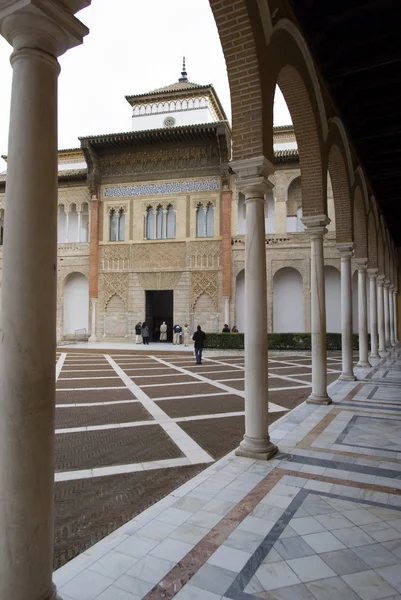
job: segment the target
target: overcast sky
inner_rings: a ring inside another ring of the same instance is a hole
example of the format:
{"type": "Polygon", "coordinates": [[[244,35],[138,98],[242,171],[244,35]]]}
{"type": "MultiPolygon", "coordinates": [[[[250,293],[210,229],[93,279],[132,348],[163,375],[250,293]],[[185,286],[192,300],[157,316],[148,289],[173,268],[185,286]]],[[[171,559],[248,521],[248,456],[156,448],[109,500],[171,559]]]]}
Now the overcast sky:
{"type": "MultiPolygon", "coordinates": [[[[225,63],[217,31],[208,0],[147,0],[143,3],[138,0],[92,0],[92,5],[79,13],[77,17],[89,27],[90,32],[82,45],[69,51],[60,58],[61,72],[59,79],[59,148],[79,147],[78,136],[93,134],[128,131],[131,127],[131,108],[125,99],[125,95],[142,93],[175,82],[181,74],[182,55],[186,56],[189,80],[201,84],[213,83],[229,118],[231,118],[230,97],[225,63]]],[[[9,110],[12,71],[9,61],[11,46],[0,36],[0,155],[7,154],[9,110]]],[[[284,100],[280,92],[276,94],[275,111],[275,124],[289,124],[291,120],[284,100]]],[[[0,158],[0,172],[6,166],[0,158]]]]}

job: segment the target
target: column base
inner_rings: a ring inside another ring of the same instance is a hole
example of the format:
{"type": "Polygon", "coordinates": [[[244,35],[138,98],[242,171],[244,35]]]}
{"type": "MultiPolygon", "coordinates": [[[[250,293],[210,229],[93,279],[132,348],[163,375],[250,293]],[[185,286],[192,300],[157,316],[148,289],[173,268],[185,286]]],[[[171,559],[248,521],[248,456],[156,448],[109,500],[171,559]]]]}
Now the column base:
{"type": "Polygon", "coordinates": [[[379,354],[380,358],[387,356],[388,353],[386,349],[380,349],[379,347],[379,354]]]}
{"type": "Polygon", "coordinates": [[[368,361],[359,361],[356,365],[356,367],[369,368],[372,366],[368,361]]]}
{"type": "Polygon", "coordinates": [[[332,399],[327,395],[323,396],[319,396],[313,393],[307,398],[306,403],[311,404],[324,405],[328,405],[332,403],[332,399]]]}
{"type": "Polygon", "coordinates": [[[356,381],[357,379],[353,373],[352,374],[350,374],[345,373],[340,375],[339,379],[343,381],[356,381]]]}
{"type": "Polygon", "coordinates": [[[369,359],[380,359],[380,358],[379,354],[370,354],[369,357],[369,359]]]}
{"type": "Polygon", "coordinates": [[[244,438],[240,444],[240,445],[235,451],[235,455],[241,457],[251,458],[259,460],[268,460],[277,453],[278,447],[269,441],[264,440],[266,439],[254,438],[250,438],[244,435],[244,438]]]}
{"type": "Polygon", "coordinates": [[[96,336],[97,335],[91,335],[88,340],[88,342],[92,343],[93,342],[97,342],[98,340],[96,336]]]}

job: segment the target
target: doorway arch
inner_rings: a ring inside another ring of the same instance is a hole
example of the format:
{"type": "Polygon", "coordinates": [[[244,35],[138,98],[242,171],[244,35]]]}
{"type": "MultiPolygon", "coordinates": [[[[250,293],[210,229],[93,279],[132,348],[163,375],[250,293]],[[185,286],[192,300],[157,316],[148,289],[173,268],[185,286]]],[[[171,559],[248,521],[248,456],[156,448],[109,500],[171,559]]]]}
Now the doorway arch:
{"type": "Polygon", "coordinates": [[[85,329],[88,333],[89,319],[89,284],[87,278],[81,272],[75,272],[68,275],[65,280],[64,291],[64,308],[63,331],[64,335],[73,335],[75,331],[85,329]]]}
{"type": "Polygon", "coordinates": [[[304,301],[303,282],[301,274],[295,269],[291,267],[285,267],[278,270],[273,277],[273,332],[277,333],[298,332],[304,332],[304,301]]]}

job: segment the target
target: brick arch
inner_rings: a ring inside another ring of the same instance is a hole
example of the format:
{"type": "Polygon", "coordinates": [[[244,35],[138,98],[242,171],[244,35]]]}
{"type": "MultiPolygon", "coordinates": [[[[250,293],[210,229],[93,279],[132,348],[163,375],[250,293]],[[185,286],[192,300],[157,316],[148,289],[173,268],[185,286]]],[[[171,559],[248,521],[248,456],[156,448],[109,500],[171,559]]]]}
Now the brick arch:
{"type": "Polygon", "coordinates": [[[254,35],[245,0],[209,0],[218,31],[226,63],[231,97],[233,159],[236,160],[263,155],[263,130],[262,121],[263,109],[262,94],[256,45],[254,35]]]}
{"type": "Polygon", "coordinates": [[[368,264],[369,268],[378,268],[378,248],[377,231],[375,219],[373,211],[371,210],[368,217],[368,264]]]}
{"type": "Polygon", "coordinates": [[[328,148],[335,142],[339,147],[343,154],[344,162],[346,166],[348,179],[351,188],[354,180],[354,171],[351,153],[347,135],[343,123],[339,117],[334,117],[330,119],[328,136],[326,142],[328,148]]]}
{"type": "Polygon", "coordinates": [[[383,237],[382,232],[380,227],[379,226],[377,233],[377,250],[378,264],[379,274],[384,275],[385,273],[384,252],[383,237]]]}
{"type": "Polygon", "coordinates": [[[353,222],[353,237],[355,244],[355,258],[368,258],[367,233],[367,224],[365,208],[362,191],[360,187],[356,186],[354,193],[353,222]]]}
{"type": "Polygon", "coordinates": [[[350,192],[350,183],[348,177],[347,170],[343,154],[339,147],[336,143],[332,143],[328,148],[327,155],[327,168],[329,172],[332,186],[334,202],[336,227],[336,239],[337,243],[348,242],[353,242],[352,211],[350,192]]]}
{"type": "Polygon", "coordinates": [[[302,35],[292,22],[283,18],[275,25],[269,45],[265,47],[262,59],[263,69],[261,73],[264,107],[264,155],[271,160],[273,153],[273,106],[276,84],[280,87],[291,115],[297,140],[302,178],[303,216],[327,213],[327,174],[323,168],[322,159],[325,138],[327,133],[327,122],[322,98],[313,63],[302,35]]]}
{"type": "Polygon", "coordinates": [[[354,187],[358,186],[361,188],[365,210],[366,215],[368,214],[370,209],[369,198],[369,194],[366,179],[363,170],[359,164],[355,170],[354,175],[354,187]]]}

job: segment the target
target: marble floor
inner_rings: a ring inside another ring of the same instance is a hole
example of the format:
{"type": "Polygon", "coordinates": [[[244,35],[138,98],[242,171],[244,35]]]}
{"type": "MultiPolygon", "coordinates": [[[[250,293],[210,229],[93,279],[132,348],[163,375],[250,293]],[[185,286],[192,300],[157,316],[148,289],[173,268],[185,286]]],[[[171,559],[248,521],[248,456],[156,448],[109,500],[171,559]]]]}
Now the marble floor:
{"type": "Polygon", "coordinates": [[[334,382],[329,390],[334,403],[327,406],[301,404],[281,416],[271,426],[271,438],[279,447],[279,452],[269,463],[236,457],[231,453],[213,464],[55,572],[54,579],[63,600],[258,600],[401,600],[401,350],[399,346],[369,369],[356,369],[357,382],[334,382]]]}

